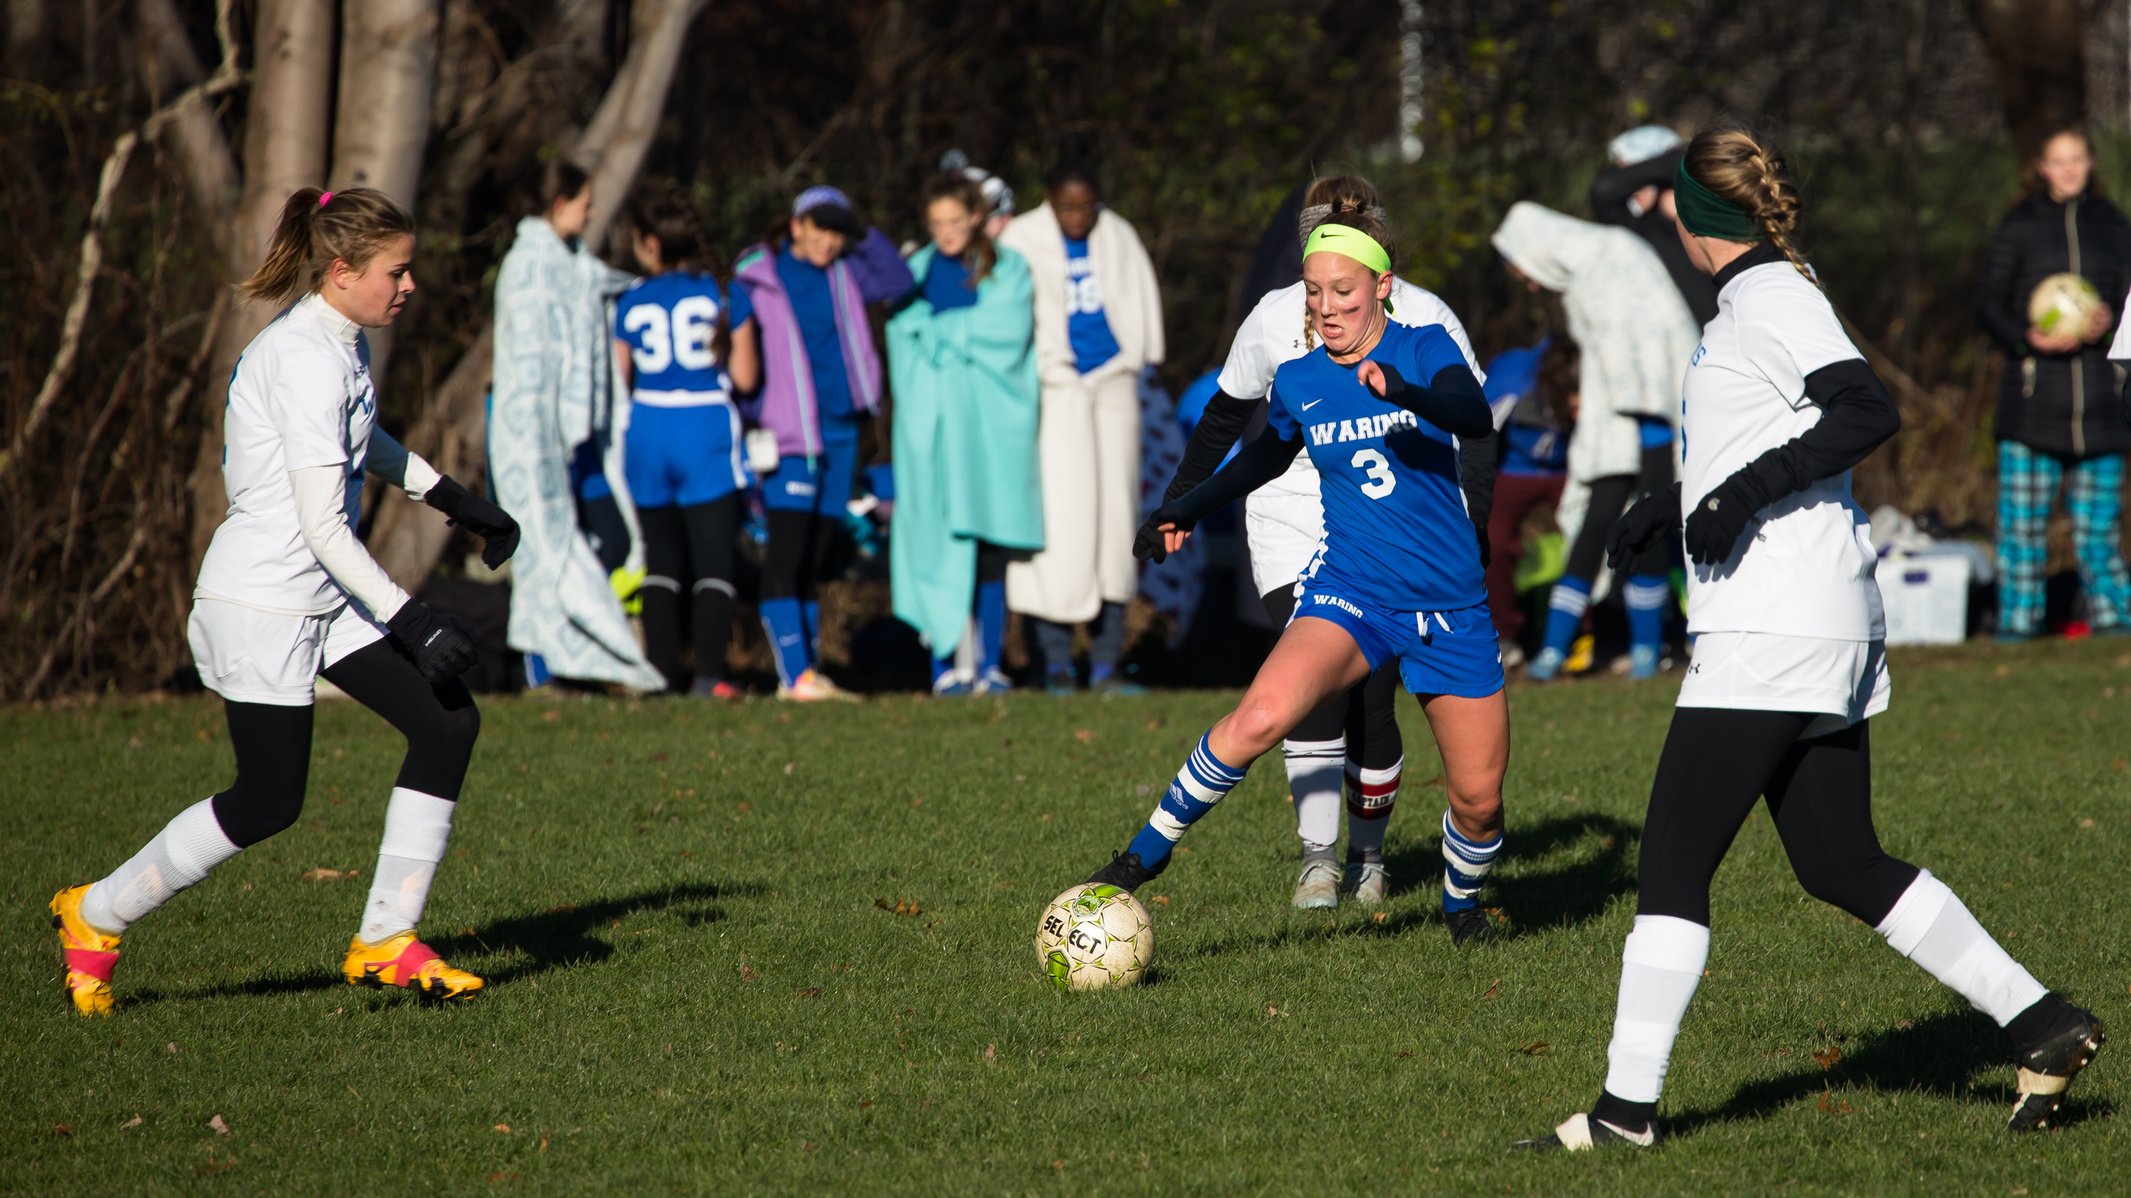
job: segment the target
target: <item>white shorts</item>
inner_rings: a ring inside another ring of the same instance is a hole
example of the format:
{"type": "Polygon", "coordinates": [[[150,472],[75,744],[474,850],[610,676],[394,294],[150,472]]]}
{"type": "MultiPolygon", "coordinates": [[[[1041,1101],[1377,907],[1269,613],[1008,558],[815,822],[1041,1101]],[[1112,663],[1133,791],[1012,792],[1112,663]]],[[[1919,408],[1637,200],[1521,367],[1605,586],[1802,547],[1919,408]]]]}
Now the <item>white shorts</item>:
{"type": "Polygon", "coordinates": [[[1324,534],[1322,505],[1316,471],[1292,469],[1253,493],[1245,502],[1245,528],[1253,581],[1260,596],[1293,586],[1310,564],[1321,547],[1324,534]]]}
{"type": "Polygon", "coordinates": [[[1800,738],[1827,735],[1886,710],[1892,688],[1883,643],[1812,638],[1748,632],[1719,632],[1698,634],[1676,706],[1818,713],[1822,717],[1810,723],[1800,738]]]}
{"type": "Polygon", "coordinates": [[[304,615],[266,611],[230,601],[196,596],[188,623],[188,638],[203,686],[228,700],[282,706],[311,706],[315,701],[315,681],[322,670],[386,636],[388,631],[355,604],[348,602],[326,614],[304,615]]]}

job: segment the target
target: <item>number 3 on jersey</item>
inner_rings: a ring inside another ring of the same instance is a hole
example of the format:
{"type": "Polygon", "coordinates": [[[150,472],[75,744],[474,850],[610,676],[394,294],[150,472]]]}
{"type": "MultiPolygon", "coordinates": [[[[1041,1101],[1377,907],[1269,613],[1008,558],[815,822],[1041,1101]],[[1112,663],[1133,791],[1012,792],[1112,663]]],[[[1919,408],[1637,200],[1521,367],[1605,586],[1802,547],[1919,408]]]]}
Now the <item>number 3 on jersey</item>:
{"type": "Polygon", "coordinates": [[[1360,492],[1372,500],[1380,500],[1393,491],[1397,481],[1385,456],[1378,449],[1366,448],[1356,452],[1350,460],[1350,465],[1363,471],[1368,480],[1359,485],[1360,492]]]}
{"type": "Polygon", "coordinates": [[[635,367],[640,374],[653,375],[661,373],[676,360],[686,370],[704,370],[715,364],[712,342],[718,310],[716,303],[707,296],[686,296],[674,303],[670,322],[665,307],[652,303],[639,304],[624,316],[623,326],[629,332],[643,332],[643,345],[632,352],[635,367]]]}

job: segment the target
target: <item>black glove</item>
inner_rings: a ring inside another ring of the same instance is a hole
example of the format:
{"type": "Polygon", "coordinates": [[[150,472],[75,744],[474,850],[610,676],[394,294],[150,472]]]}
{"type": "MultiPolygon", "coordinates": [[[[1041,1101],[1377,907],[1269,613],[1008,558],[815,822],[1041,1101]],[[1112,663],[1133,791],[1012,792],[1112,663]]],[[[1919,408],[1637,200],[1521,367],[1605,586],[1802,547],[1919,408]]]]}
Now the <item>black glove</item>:
{"type": "Polygon", "coordinates": [[[1492,554],[1490,538],[1486,524],[1476,518],[1472,523],[1476,536],[1480,561],[1484,570],[1491,565],[1492,554]]]}
{"type": "Polygon", "coordinates": [[[1767,497],[1747,470],[1734,474],[1699,502],[1685,520],[1684,537],[1687,555],[1695,564],[1714,565],[1727,560],[1759,510],[1768,503],[1767,497]]]}
{"type": "Polygon", "coordinates": [[[1681,487],[1676,483],[1650,493],[1631,506],[1615,524],[1609,536],[1606,557],[1608,567],[1617,572],[1622,570],[1633,557],[1643,552],[1660,537],[1667,535],[1681,526],[1681,487]]]}
{"type": "Polygon", "coordinates": [[[1159,564],[1165,561],[1167,554],[1166,535],[1161,525],[1171,524],[1181,531],[1190,531],[1196,523],[1181,517],[1166,503],[1148,517],[1136,533],[1133,548],[1134,555],[1137,559],[1150,561],[1159,564]]]}
{"type": "Polygon", "coordinates": [[[413,660],[425,679],[434,684],[450,681],[473,665],[477,657],[477,650],[467,629],[455,616],[434,612],[411,597],[387,623],[388,629],[413,660]]]}
{"type": "Polygon", "coordinates": [[[519,525],[509,514],[491,501],[473,494],[448,476],[443,476],[426,492],[423,502],[446,515],[450,524],[462,526],[484,539],[482,559],[490,569],[498,568],[513,555],[520,538],[519,525]]]}

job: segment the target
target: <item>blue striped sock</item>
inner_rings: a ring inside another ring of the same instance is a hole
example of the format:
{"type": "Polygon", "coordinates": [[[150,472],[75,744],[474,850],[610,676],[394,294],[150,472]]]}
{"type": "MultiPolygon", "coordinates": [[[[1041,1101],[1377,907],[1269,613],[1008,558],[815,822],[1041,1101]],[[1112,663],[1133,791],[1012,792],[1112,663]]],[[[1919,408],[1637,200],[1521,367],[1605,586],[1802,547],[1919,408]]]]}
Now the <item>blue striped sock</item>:
{"type": "Polygon", "coordinates": [[[1673,596],[1668,581],[1664,576],[1636,575],[1627,579],[1623,592],[1632,646],[1656,648],[1662,639],[1667,605],[1673,596]]]}
{"type": "Polygon", "coordinates": [[[1170,785],[1142,830],[1133,839],[1128,850],[1137,853],[1144,868],[1155,869],[1167,860],[1177,840],[1192,823],[1196,822],[1243,780],[1247,769],[1239,769],[1223,763],[1213,753],[1205,735],[1170,785]]]}
{"type": "Polygon", "coordinates": [[[1442,825],[1442,851],[1445,862],[1442,908],[1446,913],[1467,910],[1477,906],[1477,893],[1493,866],[1504,844],[1504,837],[1499,834],[1490,842],[1475,842],[1458,833],[1446,809],[1442,825]]]}
{"type": "Polygon", "coordinates": [[[1591,582],[1564,575],[1554,586],[1549,597],[1544,647],[1566,655],[1570,649],[1589,603],[1591,582]]]}

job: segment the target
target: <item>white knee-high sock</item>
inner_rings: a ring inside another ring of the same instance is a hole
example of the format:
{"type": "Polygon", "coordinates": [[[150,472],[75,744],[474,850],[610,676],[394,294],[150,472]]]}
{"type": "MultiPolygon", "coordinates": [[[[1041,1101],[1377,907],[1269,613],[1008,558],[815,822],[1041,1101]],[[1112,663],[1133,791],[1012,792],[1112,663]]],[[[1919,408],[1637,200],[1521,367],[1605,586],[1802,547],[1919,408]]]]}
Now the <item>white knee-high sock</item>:
{"type": "Polygon", "coordinates": [[[369,893],[360,934],[363,940],[374,945],[413,928],[420,920],[437,865],[446,851],[455,802],[403,788],[394,788],[390,798],[377,867],[369,893]]]}
{"type": "Polygon", "coordinates": [[[223,831],[214,814],[210,798],[191,805],[171,820],[145,847],[109,875],[93,884],[83,899],[81,917],[98,930],[115,935],[205,877],[215,867],[241,851],[223,831]]]}
{"type": "Polygon", "coordinates": [[[2002,1027],[2045,995],[2048,990],[1991,938],[1952,891],[1927,871],[1921,871],[1876,929],[1893,948],[1965,998],[2002,1027]]]}
{"type": "Polygon", "coordinates": [[[1706,926],[1671,916],[1638,915],[1624,946],[1622,972],[1605,1091],[1630,1102],[1655,1102],[1659,1097],[1681,1021],[1699,983],[1708,955],[1710,932],[1706,926]]]}
{"type": "Polygon", "coordinates": [[[1338,838],[1338,823],[1345,745],[1344,737],[1325,741],[1286,740],[1283,744],[1283,754],[1297,821],[1297,831],[1306,852],[1328,852],[1338,838]]]}
{"type": "Polygon", "coordinates": [[[1348,859],[1381,864],[1383,846],[1390,816],[1395,806],[1402,775],[1403,757],[1388,767],[1372,769],[1350,764],[1347,771],[1348,859]]]}

